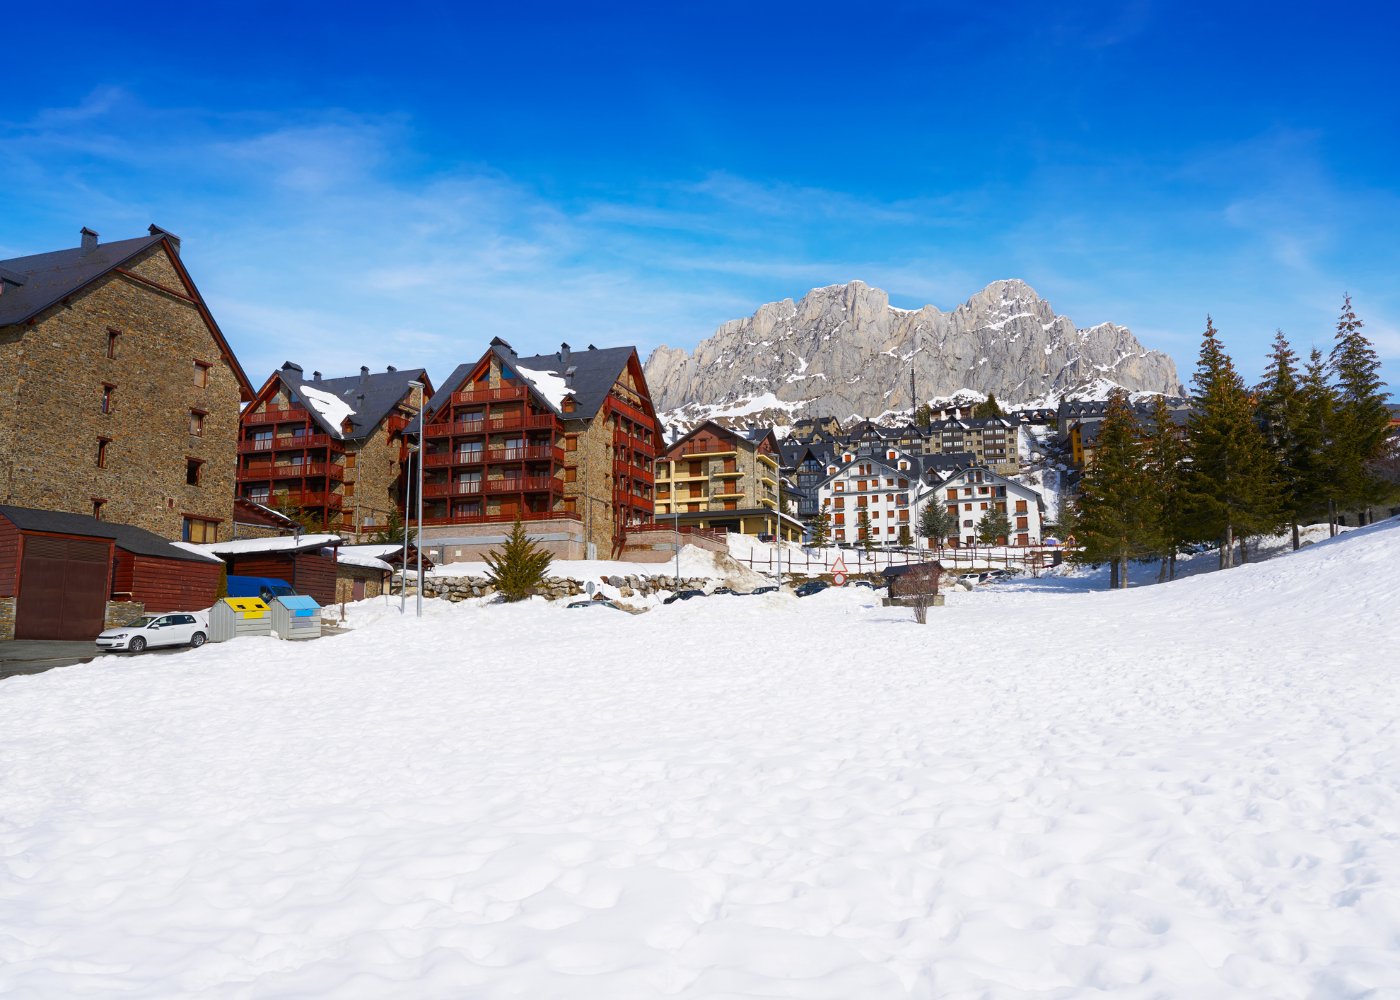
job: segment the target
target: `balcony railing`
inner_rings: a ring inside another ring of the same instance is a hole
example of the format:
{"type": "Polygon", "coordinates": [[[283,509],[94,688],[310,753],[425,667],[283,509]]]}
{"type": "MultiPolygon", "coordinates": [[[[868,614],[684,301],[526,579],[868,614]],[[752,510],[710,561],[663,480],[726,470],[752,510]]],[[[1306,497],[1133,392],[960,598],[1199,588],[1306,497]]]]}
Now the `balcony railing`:
{"type": "Polygon", "coordinates": [[[640,424],[651,424],[655,418],[647,414],[640,408],[610,393],[607,400],[618,412],[640,424]]]}
{"type": "Polygon", "coordinates": [[[678,457],[701,455],[719,456],[729,454],[737,454],[737,448],[724,445],[700,445],[690,442],[677,449],[672,449],[667,452],[667,457],[674,459],[678,457]]]}
{"type": "Polygon", "coordinates": [[[613,463],[614,476],[625,477],[650,484],[654,483],[654,476],[649,468],[620,459],[615,459],[613,463]]]}
{"type": "Polygon", "coordinates": [[[498,401],[520,400],[528,397],[528,387],[522,384],[511,386],[504,386],[497,388],[476,388],[455,392],[451,395],[453,404],[468,404],[498,401]]]}
{"type": "Polygon", "coordinates": [[[317,434],[315,435],[285,436],[263,439],[252,439],[240,441],[238,451],[243,454],[268,452],[282,450],[298,450],[331,446],[333,442],[329,435],[317,434]]]}
{"type": "Polygon", "coordinates": [[[343,506],[344,496],[334,493],[298,492],[289,492],[285,494],[275,492],[272,501],[284,500],[287,504],[302,507],[326,507],[332,510],[340,510],[343,506]]]}
{"type": "Polygon", "coordinates": [[[466,481],[468,482],[444,483],[425,483],[424,488],[424,498],[438,498],[454,496],[479,495],[482,491],[482,483],[478,481],[466,481]]]}
{"type": "Polygon", "coordinates": [[[518,477],[495,480],[486,480],[484,490],[488,493],[514,493],[548,491],[563,493],[563,481],[550,475],[540,477],[518,477]]]}
{"type": "Polygon", "coordinates": [[[310,414],[303,408],[298,407],[294,408],[268,409],[260,412],[244,413],[241,417],[243,424],[261,424],[283,422],[295,422],[304,423],[310,420],[310,414]]]}
{"type": "Polygon", "coordinates": [[[434,423],[426,426],[425,434],[428,438],[482,434],[515,429],[532,429],[553,428],[556,418],[548,413],[521,417],[492,418],[477,420],[434,423]]]}
{"type": "Polygon", "coordinates": [[[532,511],[513,513],[427,517],[422,521],[426,526],[492,523],[508,525],[517,518],[526,522],[550,520],[567,520],[581,522],[583,517],[579,512],[557,511],[536,512],[532,511]]]}
{"type": "Polygon", "coordinates": [[[325,477],[338,482],[344,479],[344,467],[331,463],[304,463],[302,464],[278,464],[260,467],[250,467],[245,469],[240,476],[243,480],[304,478],[325,477]]]}

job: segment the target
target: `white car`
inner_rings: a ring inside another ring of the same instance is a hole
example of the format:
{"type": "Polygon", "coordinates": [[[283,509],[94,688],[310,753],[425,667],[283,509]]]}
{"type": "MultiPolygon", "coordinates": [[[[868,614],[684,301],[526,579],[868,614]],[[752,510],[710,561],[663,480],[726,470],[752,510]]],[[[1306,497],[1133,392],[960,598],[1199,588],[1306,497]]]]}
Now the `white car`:
{"type": "Polygon", "coordinates": [[[208,624],[192,613],[170,613],[144,616],[127,625],[102,631],[95,641],[99,649],[139,653],[150,647],[185,645],[197,648],[207,642],[208,624]]]}

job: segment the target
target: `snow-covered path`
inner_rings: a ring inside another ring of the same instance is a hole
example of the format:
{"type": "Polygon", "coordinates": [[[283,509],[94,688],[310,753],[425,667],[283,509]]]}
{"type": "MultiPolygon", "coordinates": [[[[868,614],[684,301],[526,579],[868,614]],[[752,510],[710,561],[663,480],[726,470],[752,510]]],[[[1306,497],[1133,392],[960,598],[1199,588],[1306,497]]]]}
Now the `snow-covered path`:
{"type": "Polygon", "coordinates": [[[1395,603],[1400,524],[1385,524],[1266,563],[1142,590],[1087,595],[1053,579],[957,594],[921,628],[862,589],[792,597],[712,597],[633,616],[603,610],[430,604],[421,624],[365,603],[355,633],[306,645],[247,639],[177,657],[119,659],[0,682],[0,996],[603,998],[659,997],[954,998],[1067,997],[1297,998],[1400,996],[1400,618],[1395,603]]]}

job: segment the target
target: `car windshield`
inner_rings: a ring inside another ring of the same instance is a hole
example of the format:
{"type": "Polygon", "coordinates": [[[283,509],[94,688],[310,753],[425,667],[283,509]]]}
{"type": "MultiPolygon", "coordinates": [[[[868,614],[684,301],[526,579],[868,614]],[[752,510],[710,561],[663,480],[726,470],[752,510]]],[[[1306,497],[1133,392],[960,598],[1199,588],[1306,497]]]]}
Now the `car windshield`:
{"type": "Polygon", "coordinates": [[[145,628],[149,626],[157,620],[157,616],[143,616],[123,627],[131,628],[145,628]]]}

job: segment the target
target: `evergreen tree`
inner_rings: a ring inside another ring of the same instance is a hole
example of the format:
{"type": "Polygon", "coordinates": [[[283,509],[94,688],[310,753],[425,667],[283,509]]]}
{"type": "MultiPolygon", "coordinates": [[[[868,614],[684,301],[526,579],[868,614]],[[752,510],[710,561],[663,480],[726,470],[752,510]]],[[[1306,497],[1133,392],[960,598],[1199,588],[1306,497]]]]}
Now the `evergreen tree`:
{"type": "Polygon", "coordinates": [[[1280,487],[1280,507],[1292,528],[1293,548],[1299,548],[1299,520],[1303,516],[1301,482],[1293,463],[1299,458],[1298,437],[1303,417],[1303,401],[1298,382],[1298,358],[1281,330],[1276,333],[1263,381],[1256,389],[1258,423],[1276,463],[1280,487]]]}
{"type": "Polygon", "coordinates": [[[1006,415],[991,392],[985,401],[974,406],[972,412],[973,419],[981,419],[1000,418],[1006,415]]]}
{"type": "Polygon", "coordinates": [[[861,546],[868,553],[872,551],[874,546],[871,530],[871,524],[867,508],[860,508],[857,519],[858,527],[858,535],[861,546]]]}
{"type": "Polygon", "coordinates": [[[1200,540],[1219,540],[1221,569],[1234,565],[1234,545],[1252,535],[1274,532],[1283,522],[1275,460],[1256,421],[1250,398],[1209,317],[1193,382],[1195,407],[1188,420],[1187,433],[1191,463],[1185,493],[1193,535],[1200,540]]]}
{"type": "Polygon", "coordinates": [[[1010,536],[1012,529],[1011,523],[1007,512],[999,507],[994,506],[983,514],[978,524],[977,535],[979,541],[987,546],[1004,545],[1010,536]]]}
{"type": "Polygon", "coordinates": [[[1364,325],[1352,309],[1351,296],[1346,295],[1337,325],[1334,345],[1329,360],[1329,366],[1335,379],[1336,407],[1332,440],[1338,500],[1347,507],[1359,508],[1363,511],[1381,500],[1388,491],[1370,465],[1381,456],[1388,434],[1388,420],[1386,384],[1380,377],[1380,361],[1373,347],[1361,331],[1364,325]]]}
{"type": "Polygon", "coordinates": [[[912,543],[912,538],[909,526],[908,524],[899,524],[898,544],[902,547],[908,548],[912,543]]]}
{"type": "MultiPolygon", "coordinates": [[[[1318,348],[1313,348],[1298,387],[1298,422],[1294,428],[1292,453],[1288,461],[1288,470],[1292,478],[1290,489],[1301,518],[1310,520],[1335,509],[1336,479],[1333,470],[1334,453],[1330,443],[1336,402],[1334,392],[1328,380],[1326,359],[1318,348]]],[[[1331,532],[1335,535],[1335,520],[1333,516],[1331,532]]]]}
{"type": "Polygon", "coordinates": [[[830,538],[831,522],[831,515],[829,510],[830,500],[825,498],[822,503],[819,513],[814,517],[811,525],[812,535],[812,546],[821,548],[827,545],[830,538]]]}
{"type": "Polygon", "coordinates": [[[372,535],[370,541],[374,544],[391,544],[402,545],[405,539],[406,529],[403,517],[395,510],[389,513],[386,525],[372,535]]]}
{"type": "Polygon", "coordinates": [[[488,580],[508,602],[519,601],[529,597],[543,584],[552,556],[528,538],[522,521],[517,517],[509,538],[501,549],[494,550],[486,556],[488,580]]]}
{"type": "Polygon", "coordinates": [[[313,510],[305,508],[292,500],[288,491],[282,490],[272,494],[267,505],[279,514],[291,520],[306,534],[316,534],[325,532],[327,523],[324,515],[313,510]]]}
{"type": "Polygon", "coordinates": [[[939,547],[949,535],[953,534],[956,528],[955,517],[949,513],[946,507],[936,496],[930,496],[921,513],[918,528],[920,535],[931,542],[933,547],[939,547]]]}
{"type": "Polygon", "coordinates": [[[1110,398],[1099,433],[1093,461],[1082,477],[1073,513],[1074,535],[1081,549],[1077,558],[1094,563],[1109,562],[1113,588],[1128,587],[1128,560],[1160,548],[1160,500],[1151,470],[1147,467],[1139,427],[1125,393],[1116,390],[1110,398]]]}
{"type": "Polygon", "coordinates": [[[931,406],[926,402],[919,405],[915,411],[915,423],[921,427],[926,427],[930,425],[932,421],[933,411],[931,406]]]}
{"type": "Polygon", "coordinates": [[[1176,557],[1182,545],[1188,540],[1183,509],[1183,483],[1186,467],[1186,452],[1165,397],[1158,394],[1155,398],[1151,415],[1152,429],[1144,437],[1142,444],[1144,462],[1149,474],[1156,517],[1153,547],[1160,557],[1159,581],[1174,579],[1176,557]]]}

